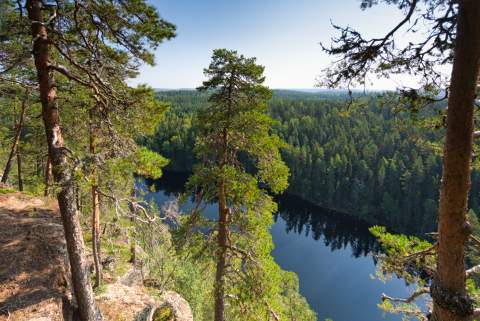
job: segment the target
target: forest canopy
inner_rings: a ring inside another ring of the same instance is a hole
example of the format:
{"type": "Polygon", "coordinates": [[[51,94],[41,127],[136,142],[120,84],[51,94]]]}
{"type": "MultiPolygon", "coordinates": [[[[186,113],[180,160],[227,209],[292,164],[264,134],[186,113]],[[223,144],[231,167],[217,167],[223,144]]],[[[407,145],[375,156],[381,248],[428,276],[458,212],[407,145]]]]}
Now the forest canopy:
{"type": "MultiPolygon", "coordinates": [[[[288,145],[281,149],[282,155],[291,172],[287,193],[298,195],[318,205],[350,213],[371,223],[385,225],[396,231],[421,235],[435,230],[439,185],[441,174],[441,153],[442,133],[441,126],[443,110],[441,106],[412,115],[398,106],[398,99],[392,94],[384,95],[355,93],[358,106],[348,107],[350,99],[347,92],[321,93],[311,93],[275,90],[273,97],[269,102],[271,116],[275,121],[273,132],[280,136],[288,145]]],[[[207,104],[207,96],[191,91],[156,91],[157,98],[172,104],[165,122],[160,125],[153,137],[147,139],[146,144],[172,160],[165,169],[180,172],[190,172],[197,160],[191,152],[197,131],[192,120],[194,112],[207,104]]],[[[478,171],[474,171],[471,195],[478,195],[478,171]]],[[[478,214],[478,197],[470,197],[470,208],[478,214]]]]}

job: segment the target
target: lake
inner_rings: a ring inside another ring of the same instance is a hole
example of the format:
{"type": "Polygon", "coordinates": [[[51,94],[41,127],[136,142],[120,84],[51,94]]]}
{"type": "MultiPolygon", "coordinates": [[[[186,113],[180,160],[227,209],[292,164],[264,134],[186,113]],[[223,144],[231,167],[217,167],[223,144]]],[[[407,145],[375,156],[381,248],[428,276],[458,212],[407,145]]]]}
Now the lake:
{"type": "MultiPolygon", "coordinates": [[[[275,224],[270,228],[275,247],[272,254],[276,261],[283,269],[295,272],[299,276],[301,293],[317,313],[319,321],[330,317],[334,321],[364,321],[401,320],[401,317],[385,313],[377,307],[383,293],[397,297],[408,297],[411,290],[402,279],[393,279],[385,283],[373,277],[376,269],[374,255],[380,251],[379,245],[369,232],[367,223],[350,216],[318,207],[292,196],[283,196],[278,199],[279,211],[275,216],[275,224]]],[[[156,192],[146,192],[145,200],[153,200],[159,205],[174,198],[182,192],[186,176],[181,174],[166,173],[162,179],[155,181],[138,182],[147,191],[147,185],[154,185],[156,192]]],[[[216,214],[216,206],[211,205],[206,208],[206,215],[213,218],[216,214]]]]}

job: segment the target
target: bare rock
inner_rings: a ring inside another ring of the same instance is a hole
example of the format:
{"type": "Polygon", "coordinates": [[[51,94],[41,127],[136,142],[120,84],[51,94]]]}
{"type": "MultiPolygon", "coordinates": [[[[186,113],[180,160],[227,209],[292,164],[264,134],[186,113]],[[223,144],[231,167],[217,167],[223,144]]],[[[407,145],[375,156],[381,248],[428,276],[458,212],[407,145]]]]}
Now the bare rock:
{"type": "MultiPolygon", "coordinates": [[[[63,229],[56,204],[47,199],[33,197],[19,193],[0,194],[0,254],[0,315],[0,321],[70,321],[74,319],[69,266],[63,229]]],[[[107,284],[105,292],[97,296],[97,303],[106,321],[193,321],[192,312],[187,302],[176,292],[166,292],[162,297],[157,299],[148,294],[143,284],[142,273],[133,268],[113,284],[107,284]]]]}
{"type": "MultiPolygon", "coordinates": [[[[174,317],[173,321],[193,321],[193,317],[191,309],[188,303],[182,296],[175,292],[171,291],[167,291],[166,293],[161,296],[164,302],[160,308],[165,307],[170,307],[174,317]]],[[[164,320],[169,321],[171,320],[164,320]]],[[[161,320],[159,321],[165,321],[161,320]]]]}
{"type": "Polygon", "coordinates": [[[118,282],[116,283],[107,285],[106,291],[97,297],[97,302],[102,313],[105,319],[111,321],[157,321],[157,319],[163,321],[193,321],[192,313],[189,305],[180,295],[174,292],[166,292],[160,299],[156,299],[146,293],[145,287],[139,286],[128,286],[118,282]],[[159,319],[161,311],[170,310],[172,313],[172,318],[163,320],[159,319]]]}

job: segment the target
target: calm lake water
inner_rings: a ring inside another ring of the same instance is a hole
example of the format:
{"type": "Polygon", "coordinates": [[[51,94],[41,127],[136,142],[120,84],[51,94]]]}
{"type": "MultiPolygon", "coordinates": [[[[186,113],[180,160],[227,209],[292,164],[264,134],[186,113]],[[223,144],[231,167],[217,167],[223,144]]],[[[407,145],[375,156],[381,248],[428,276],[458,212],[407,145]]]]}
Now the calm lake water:
{"type": "MultiPolygon", "coordinates": [[[[279,199],[279,212],[275,216],[275,223],[270,230],[276,247],[272,253],[276,261],[283,269],[295,272],[299,276],[301,293],[317,313],[319,321],[330,317],[334,321],[368,321],[401,320],[401,317],[385,313],[377,307],[382,293],[398,297],[407,297],[411,291],[401,279],[393,279],[385,283],[373,277],[375,270],[374,254],[379,252],[379,246],[368,230],[368,225],[352,217],[320,208],[307,203],[295,197],[286,196],[279,199]]],[[[145,196],[146,200],[153,200],[159,205],[176,197],[182,191],[186,176],[168,173],[161,180],[138,182],[147,191],[147,186],[154,185],[156,192],[148,192],[145,196]]],[[[206,215],[213,218],[216,214],[216,206],[212,205],[206,208],[206,215]]]]}

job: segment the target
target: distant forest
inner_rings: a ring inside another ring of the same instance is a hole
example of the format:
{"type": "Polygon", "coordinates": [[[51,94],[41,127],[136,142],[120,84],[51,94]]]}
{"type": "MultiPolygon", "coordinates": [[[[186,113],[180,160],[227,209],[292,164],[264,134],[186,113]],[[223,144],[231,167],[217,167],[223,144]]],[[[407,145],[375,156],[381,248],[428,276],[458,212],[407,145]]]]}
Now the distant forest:
{"type": "MultiPolygon", "coordinates": [[[[441,138],[445,133],[435,124],[441,121],[440,108],[432,107],[428,110],[415,113],[398,109],[396,97],[387,95],[354,93],[355,102],[351,103],[348,95],[344,92],[336,91],[332,93],[312,93],[283,90],[276,90],[269,104],[271,116],[275,119],[274,130],[287,144],[282,150],[282,157],[291,171],[287,193],[298,196],[320,206],[348,213],[362,219],[371,224],[385,225],[396,232],[420,234],[436,230],[439,184],[441,177],[441,138]]],[[[208,95],[189,90],[174,91],[159,91],[155,94],[159,100],[172,103],[154,136],[145,141],[149,147],[171,160],[166,170],[178,172],[190,172],[196,161],[193,153],[196,125],[193,112],[208,105],[208,95]]],[[[473,171],[471,195],[479,195],[479,171],[473,171]]],[[[470,197],[470,207],[475,213],[479,213],[478,197],[470,197]]]]}

